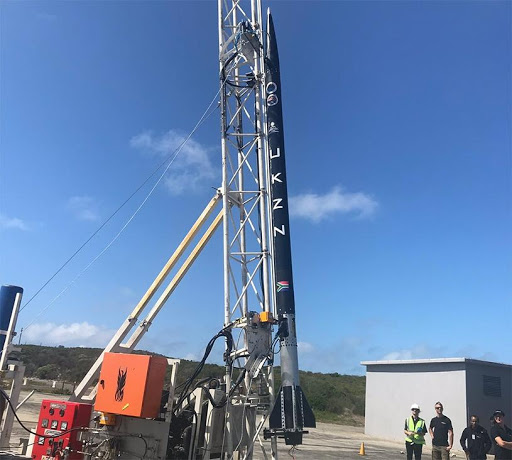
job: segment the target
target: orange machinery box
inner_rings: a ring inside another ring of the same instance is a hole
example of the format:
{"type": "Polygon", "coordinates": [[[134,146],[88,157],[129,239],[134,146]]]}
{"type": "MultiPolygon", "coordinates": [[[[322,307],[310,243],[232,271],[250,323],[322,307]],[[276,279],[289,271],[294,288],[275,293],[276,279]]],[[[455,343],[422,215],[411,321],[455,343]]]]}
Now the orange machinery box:
{"type": "Polygon", "coordinates": [[[99,379],[96,400],[94,407],[96,411],[107,412],[115,414],[146,418],[156,418],[159,412],[167,363],[167,358],[157,356],[114,353],[105,353],[99,379]]]}

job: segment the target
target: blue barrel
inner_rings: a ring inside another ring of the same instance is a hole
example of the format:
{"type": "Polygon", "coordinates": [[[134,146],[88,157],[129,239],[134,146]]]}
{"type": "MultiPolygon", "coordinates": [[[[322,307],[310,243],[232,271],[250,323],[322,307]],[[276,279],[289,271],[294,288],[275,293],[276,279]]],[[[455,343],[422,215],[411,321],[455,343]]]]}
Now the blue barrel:
{"type": "MultiPolygon", "coordinates": [[[[23,293],[23,288],[16,286],[7,285],[3,285],[0,289],[0,330],[7,330],[9,326],[12,313],[16,296],[18,293],[22,295],[23,293]]],[[[2,352],[6,338],[6,335],[0,335],[0,354],[2,352]]]]}

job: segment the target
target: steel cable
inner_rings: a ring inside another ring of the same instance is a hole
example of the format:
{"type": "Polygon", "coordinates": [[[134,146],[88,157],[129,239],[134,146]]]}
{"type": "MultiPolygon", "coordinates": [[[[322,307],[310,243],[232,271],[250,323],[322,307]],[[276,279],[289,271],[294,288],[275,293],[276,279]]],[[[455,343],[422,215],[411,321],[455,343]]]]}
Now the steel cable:
{"type": "Polygon", "coordinates": [[[24,305],[20,310],[21,312],[55,277],[91,240],[141,189],[168,161],[169,163],[142,202],[121,229],[96,257],[58,294],[54,297],[46,307],[42,309],[24,329],[28,329],[35,321],[42,314],[47,310],[105,253],[120,236],[146,203],[169,169],[185,145],[195,133],[200,126],[204,123],[219,106],[210,111],[215,101],[218,97],[224,85],[224,82],[192,130],[182,142],[151,174],[114,212],[65,262],[24,305]]]}

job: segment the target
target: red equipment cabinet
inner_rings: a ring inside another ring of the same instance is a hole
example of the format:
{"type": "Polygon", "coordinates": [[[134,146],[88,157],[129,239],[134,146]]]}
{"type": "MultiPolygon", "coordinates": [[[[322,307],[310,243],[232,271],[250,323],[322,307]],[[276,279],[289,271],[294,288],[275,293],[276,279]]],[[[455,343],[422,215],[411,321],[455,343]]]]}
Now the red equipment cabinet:
{"type": "Polygon", "coordinates": [[[72,460],[82,460],[84,456],[75,452],[81,450],[82,444],[78,439],[80,432],[77,428],[88,427],[91,419],[92,405],[88,404],[65,401],[53,400],[43,400],[41,406],[38,424],[35,430],[37,434],[42,434],[48,436],[64,434],[54,438],[45,438],[40,436],[36,436],[32,451],[32,459],[39,460],[58,460],[63,458],[63,450],[69,447],[71,452],[67,459],[72,460]]]}

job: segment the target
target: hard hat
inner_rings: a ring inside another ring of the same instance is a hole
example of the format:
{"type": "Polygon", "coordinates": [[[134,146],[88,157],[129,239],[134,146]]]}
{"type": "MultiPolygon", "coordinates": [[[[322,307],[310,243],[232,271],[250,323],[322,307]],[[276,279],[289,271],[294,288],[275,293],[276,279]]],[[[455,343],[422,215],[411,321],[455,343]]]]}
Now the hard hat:
{"type": "Polygon", "coordinates": [[[418,404],[414,403],[415,404],[412,404],[410,409],[412,410],[415,409],[420,410],[420,408],[418,404]]]}

